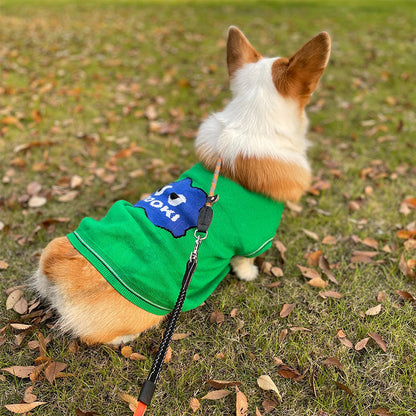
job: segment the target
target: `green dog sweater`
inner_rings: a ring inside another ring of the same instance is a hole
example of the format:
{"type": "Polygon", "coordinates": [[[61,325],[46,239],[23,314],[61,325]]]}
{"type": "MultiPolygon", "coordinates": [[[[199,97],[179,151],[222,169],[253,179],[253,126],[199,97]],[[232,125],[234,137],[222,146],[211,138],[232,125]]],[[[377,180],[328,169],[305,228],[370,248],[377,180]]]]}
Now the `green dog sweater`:
{"type": "MultiPolygon", "coordinates": [[[[178,180],[157,190],[151,195],[133,205],[125,201],[118,201],[110,209],[105,217],[99,221],[84,217],[76,231],[67,236],[72,245],[84,256],[119,293],[134,304],[156,315],[165,315],[173,309],[180,290],[186,264],[195,242],[194,231],[197,225],[198,212],[205,203],[211,185],[213,174],[205,169],[200,163],[182,174],[178,180]]],[[[233,256],[255,257],[270,247],[280,221],[284,203],[274,201],[260,194],[251,192],[223,176],[219,176],[216,189],[220,199],[213,207],[213,218],[207,239],[203,241],[200,247],[197,267],[189,287],[183,308],[186,311],[197,307],[206,300],[230,270],[230,261],[233,256]]]]}

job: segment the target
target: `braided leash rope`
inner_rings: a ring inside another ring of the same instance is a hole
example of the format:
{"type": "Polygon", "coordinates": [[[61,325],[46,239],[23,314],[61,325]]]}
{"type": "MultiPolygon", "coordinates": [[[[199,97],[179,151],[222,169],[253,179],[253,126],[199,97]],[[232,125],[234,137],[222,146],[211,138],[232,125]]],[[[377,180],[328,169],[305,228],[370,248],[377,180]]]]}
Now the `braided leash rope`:
{"type": "Polygon", "coordinates": [[[143,385],[138,400],[138,404],[134,416],[143,416],[147,407],[151,402],[167,351],[173,334],[176,328],[177,321],[186,297],[187,290],[197,266],[198,255],[199,247],[203,240],[207,238],[208,233],[208,229],[212,221],[213,214],[212,205],[219,199],[215,192],[216,186],[222,162],[221,158],[219,158],[216,165],[208,197],[205,205],[200,209],[198,217],[198,224],[194,234],[196,239],[194,248],[187,263],[180,291],[175,305],[172,311],[157,354],[152,366],[148,377],[143,385]]]}

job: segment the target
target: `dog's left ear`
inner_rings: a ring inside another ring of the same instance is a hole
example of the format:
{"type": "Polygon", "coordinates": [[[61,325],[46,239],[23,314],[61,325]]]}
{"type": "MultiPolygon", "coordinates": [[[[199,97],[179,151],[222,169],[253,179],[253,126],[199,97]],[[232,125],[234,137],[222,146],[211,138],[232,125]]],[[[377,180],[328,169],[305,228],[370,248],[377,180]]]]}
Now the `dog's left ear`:
{"type": "Polygon", "coordinates": [[[315,89],[324,70],[328,62],[330,53],[330,48],[331,44],[329,34],[324,31],[313,38],[301,48],[289,59],[282,58],[278,59],[274,62],[272,71],[273,79],[277,89],[284,95],[288,95],[292,97],[300,100],[302,106],[306,105],[311,95],[315,89]]]}
{"type": "Polygon", "coordinates": [[[238,28],[234,26],[230,26],[228,31],[227,50],[227,63],[229,75],[231,78],[237,70],[241,68],[244,64],[249,63],[254,63],[261,59],[261,54],[257,52],[244,35],[238,28]]]}

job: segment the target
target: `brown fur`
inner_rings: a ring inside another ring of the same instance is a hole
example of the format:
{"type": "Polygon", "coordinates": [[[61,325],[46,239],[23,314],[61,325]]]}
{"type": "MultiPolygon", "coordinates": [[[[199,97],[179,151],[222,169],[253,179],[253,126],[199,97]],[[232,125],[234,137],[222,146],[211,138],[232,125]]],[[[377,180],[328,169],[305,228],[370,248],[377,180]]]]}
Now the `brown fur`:
{"type": "Polygon", "coordinates": [[[118,337],[128,334],[138,334],[152,326],[157,325],[164,317],[152,314],[137,307],[116,292],[93,266],[74,248],[66,237],[61,237],[53,240],[43,251],[40,262],[40,266],[47,278],[51,280],[59,289],[63,297],[63,302],[76,308],[83,316],[79,316],[80,333],[84,325],[88,335],[81,335],[80,339],[88,344],[107,343],[118,337]],[[94,328],[93,332],[88,328],[94,328]]]}

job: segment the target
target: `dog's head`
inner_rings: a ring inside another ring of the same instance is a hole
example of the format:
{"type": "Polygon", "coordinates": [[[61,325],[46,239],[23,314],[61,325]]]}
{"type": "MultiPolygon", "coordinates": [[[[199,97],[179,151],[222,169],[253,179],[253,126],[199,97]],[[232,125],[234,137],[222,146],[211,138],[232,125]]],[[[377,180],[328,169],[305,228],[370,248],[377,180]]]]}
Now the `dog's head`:
{"type": "Polygon", "coordinates": [[[206,167],[212,170],[219,155],[223,160],[223,169],[222,173],[251,190],[265,194],[275,199],[295,201],[299,199],[304,190],[308,188],[310,181],[310,169],[306,157],[306,149],[308,145],[305,135],[307,128],[307,119],[304,110],[328,62],[330,50],[330,39],[328,33],[322,32],[309,41],[290,58],[277,57],[273,58],[262,57],[238,28],[233,26],[229,28],[227,46],[227,62],[232,98],[224,110],[211,116],[201,125],[196,142],[197,154],[206,167]]]}

